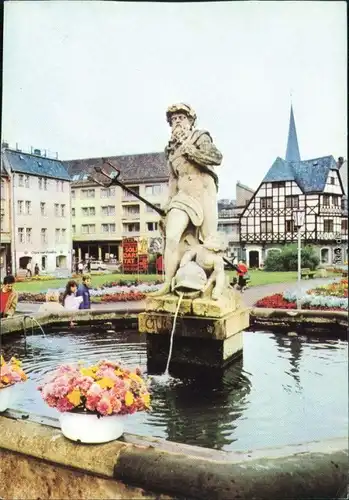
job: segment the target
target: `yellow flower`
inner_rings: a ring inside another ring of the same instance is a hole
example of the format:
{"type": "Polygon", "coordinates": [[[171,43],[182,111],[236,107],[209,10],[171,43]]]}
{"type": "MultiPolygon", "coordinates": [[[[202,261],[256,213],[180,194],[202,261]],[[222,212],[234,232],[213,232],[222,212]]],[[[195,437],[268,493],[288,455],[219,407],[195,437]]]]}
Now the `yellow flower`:
{"type": "Polygon", "coordinates": [[[0,359],[0,364],[1,366],[5,364],[5,361],[3,356],[1,354],[0,359]]]}
{"type": "Polygon", "coordinates": [[[19,365],[20,367],[22,363],[17,358],[13,357],[11,359],[11,364],[19,367],[19,365]]]}
{"type": "Polygon", "coordinates": [[[97,384],[103,389],[108,389],[112,388],[115,384],[113,380],[107,377],[105,377],[97,381],[97,384]]]}
{"type": "Polygon", "coordinates": [[[148,393],[146,394],[141,395],[141,398],[146,407],[149,407],[150,405],[150,394],[148,393]]]}
{"type": "Polygon", "coordinates": [[[117,370],[116,368],[115,373],[117,376],[121,376],[125,374],[124,373],[122,370],[118,369],[117,370]]]}
{"type": "Polygon", "coordinates": [[[81,402],[81,394],[79,390],[77,389],[72,390],[67,396],[68,401],[75,406],[79,406],[79,405],[81,402]]]}
{"type": "Polygon", "coordinates": [[[131,373],[130,376],[131,379],[137,382],[142,384],[143,383],[143,379],[135,373],[131,373]]]}
{"type": "Polygon", "coordinates": [[[132,405],[134,401],[134,397],[132,393],[129,391],[128,390],[125,394],[125,404],[126,406],[130,406],[132,405]]]}
{"type": "Polygon", "coordinates": [[[2,381],[6,384],[10,383],[9,382],[9,378],[7,376],[3,376],[2,379],[2,381]]]}
{"type": "Polygon", "coordinates": [[[85,376],[89,376],[90,377],[95,378],[95,374],[93,370],[90,368],[81,368],[80,371],[81,374],[85,376]]]}

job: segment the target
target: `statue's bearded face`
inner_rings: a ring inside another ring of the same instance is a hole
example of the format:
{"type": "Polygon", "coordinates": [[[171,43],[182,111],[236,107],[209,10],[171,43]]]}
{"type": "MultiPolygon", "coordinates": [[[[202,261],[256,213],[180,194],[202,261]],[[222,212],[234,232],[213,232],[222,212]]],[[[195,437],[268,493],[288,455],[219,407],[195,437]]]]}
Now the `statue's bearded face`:
{"type": "Polygon", "coordinates": [[[174,113],[171,118],[172,138],[176,141],[181,142],[186,139],[189,135],[192,127],[192,123],[190,119],[183,113],[174,113]]]}

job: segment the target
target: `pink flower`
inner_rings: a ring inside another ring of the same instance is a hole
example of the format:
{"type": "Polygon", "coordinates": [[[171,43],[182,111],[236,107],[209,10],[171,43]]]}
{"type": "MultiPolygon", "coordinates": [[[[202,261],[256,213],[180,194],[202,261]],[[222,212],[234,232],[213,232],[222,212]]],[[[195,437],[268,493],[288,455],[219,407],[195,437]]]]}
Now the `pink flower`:
{"type": "Polygon", "coordinates": [[[97,404],[96,408],[98,412],[102,415],[110,415],[112,412],[112,406],[109,398],[108,397],[103,395],[99,402],[97,404]]]}
{"type": "Polygon", "coordinates": [[[90,396],[98,396],[102,394],[103,390],[100,386],[100,385],[95,382],[93,383],[92,383],[88,390],[87,394],[88,398],[90,396]]]}
{"type": "Polygon", "coordinates": [[[57,402],[57,410],[61,412],[67,412],[74,408],[74,406],[73,404],[69,402],[67,398],[59,398],[57,402]]]}

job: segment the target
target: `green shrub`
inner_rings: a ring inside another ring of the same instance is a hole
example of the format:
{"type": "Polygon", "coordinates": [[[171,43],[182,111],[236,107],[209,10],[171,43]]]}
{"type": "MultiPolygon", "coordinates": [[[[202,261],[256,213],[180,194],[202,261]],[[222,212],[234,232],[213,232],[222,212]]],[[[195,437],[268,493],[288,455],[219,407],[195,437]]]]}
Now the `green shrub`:
{"type": "MultiPolygon", "coordinates": [[[[270,251],[266,257],[264,269],[267,271],[296,271],[298,266],[298,254],[297,245],[286,245],[281,252],[275,251],[270,251]]],[[[319,258],[316,254],[314,248],[309,245],[301,248],[301,267],[315,270],[319,264],[319,258]]]]}

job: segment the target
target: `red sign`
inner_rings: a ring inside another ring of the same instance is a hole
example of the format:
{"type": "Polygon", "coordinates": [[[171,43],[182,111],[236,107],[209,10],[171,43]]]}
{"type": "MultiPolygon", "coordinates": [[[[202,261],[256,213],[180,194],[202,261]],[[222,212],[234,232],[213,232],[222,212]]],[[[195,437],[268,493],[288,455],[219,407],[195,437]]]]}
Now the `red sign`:
{"type": "Polygon", "coordinates": [[[142,255],[138,255],[138,241],[132,238],[127,238],[122,241],[123,255],[123,268],[124,272],[131,273],[143,273],[148,271],[148,254],[142,255]]]}

